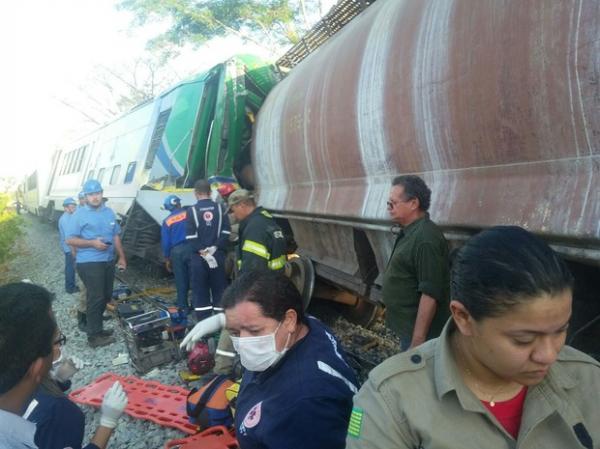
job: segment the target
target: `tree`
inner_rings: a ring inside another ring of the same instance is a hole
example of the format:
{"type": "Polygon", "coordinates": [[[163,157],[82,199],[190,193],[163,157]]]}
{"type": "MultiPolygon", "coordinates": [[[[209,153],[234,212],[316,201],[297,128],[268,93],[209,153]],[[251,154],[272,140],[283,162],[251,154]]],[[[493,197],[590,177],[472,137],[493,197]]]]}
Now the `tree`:
{"type": "Polygon", "coordinates": [[[97,65],[86,81],[79,86],[77,94],[67,98],[56,98],[60,103],[84,116],[86,121],[95,126],[106,123],[115,117],[152,98],[190,73],[181,74],[175,71],[169,63],[170,58],[177,56],[172,52],[162,51],[161,53],[155,52],[136,58],[132,62],[113,67],[109,67],[105,65],[97,65]]]}
{"type": "Polygon", "coordinates": [[[300,38],[323,13],[323,0],[120,0],[117,7],[134,13],[134,24],[142,25],[150,21],[161,21],[167,19],[171,22],[168,30],[151,41],[149,46],[163,46],[167,43],[178,45],[186,43],[201,44],[215,37],[233,34],[267,49],[273,53],[279,51],[282,47],[297,43],[300,38]]]}

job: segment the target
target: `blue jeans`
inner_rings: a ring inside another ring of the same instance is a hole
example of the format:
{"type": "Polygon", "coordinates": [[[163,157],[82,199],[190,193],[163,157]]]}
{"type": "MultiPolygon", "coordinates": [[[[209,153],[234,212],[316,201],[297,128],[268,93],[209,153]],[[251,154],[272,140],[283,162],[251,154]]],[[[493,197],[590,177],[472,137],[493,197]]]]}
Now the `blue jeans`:
{"type": "Polygon", "coordinates": [[[67,293],[72,293],[76,290],[75,273],[75,263],[71,253],[65,253],[65,271],[64,269],[65,277],[65,289],[67,293]]]}
{"type": "Polygon", "coordinates": [[[172,269],[175,279],[177,294],[177,307],[187,312],[189,309],[188,296],[188,292],[190,288],[190,273],[191,269],[190,262],[192,249],[188,244],[185,243],[172,247],[170,256],[172,269]]]}

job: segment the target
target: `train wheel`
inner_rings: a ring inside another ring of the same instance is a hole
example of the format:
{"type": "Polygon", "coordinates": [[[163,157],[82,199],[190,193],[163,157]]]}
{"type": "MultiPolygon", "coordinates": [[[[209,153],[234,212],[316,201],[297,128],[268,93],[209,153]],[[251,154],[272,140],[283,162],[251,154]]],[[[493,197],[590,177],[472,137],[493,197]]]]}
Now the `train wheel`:
{"type": "Polygon", "coordinates": [[[309,258],[302,256],[294,256],[286,262],[285,273],[292,281],[302,296],[304,309],[305,311],[308,307],[312,298],[315,282],[315,271],[312,262],[309,258]]]}
{"type": "Polygon", "coordinates": [[[355,305],[345,305],[342,309],[342,316],[349,321],[367,328],[374,324],[376,320],[383,312],[383,309],[380,305],[357,296],[357,300],[355,305]]]}
{"type": "Polygon", "coordinates": [[[336,304],[337,312],[350,322],[367,328],[370,327],[383,312],[382,306],[376,303],[365,299],[349,291],[332,286],[320,281],[315,288],[314,296],[325,301],[329,301],[336,304]]]}

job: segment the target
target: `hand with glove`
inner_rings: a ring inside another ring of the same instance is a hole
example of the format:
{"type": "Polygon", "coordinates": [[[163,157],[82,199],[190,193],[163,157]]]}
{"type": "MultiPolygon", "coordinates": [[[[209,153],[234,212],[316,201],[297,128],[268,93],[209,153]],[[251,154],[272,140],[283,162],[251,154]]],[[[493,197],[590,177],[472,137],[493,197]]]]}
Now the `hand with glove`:
{"type": "Polygon", "coordinates": [[[59,382],[64,383],[70,380],[77,371],[81,370],[84,366],[84,361],[74,356],[69,357],[61,357],[58,361],[53,363],[53,367],[51,371],[51,376],[59,382]]]}
{"type": "Polygon", "coordinates": [[[210,269],[214,269],[218,267],[218,263],[214,256],[208,255],[209,254],[202,256],[207,263],[210,269]]]}
{"type": "Polygon", "coordinates": [[[192,329],[185,337],[180,346],[181,349],[185,348],[188,352],[192,350],[196,342],[200,341],[205,336],[216,332],[222,329],[225,325],[225,316],[223,313],[219,313],[201,321],[195,325],[192,329]]]}
{"type": "Polygon", "coordinates": [[[210,269],[214,269],[218,267],[218,263],[214,255],[218,247],[214,246],[210,246],[203,249],[198,252],[201,256],[207,263],[210,269]]]}
{"type": "Polygon", "coordinates": [[[210,256],[214,256],[215,252],[216,252],[217,248],[216,246],[209,246],[211,247],[207,247],[202,250],[200,250],[200,254],[203,256],[209,255],[210,256]]]}
{"type": "Polygon", "coordinates": [[[117,380],[107,391],[104,396],[101,408],[100,426],[112,429],[116,427],[118,419],[122,414],[127,404],[128,400],[127,396],[120,383],[117,380]]]}

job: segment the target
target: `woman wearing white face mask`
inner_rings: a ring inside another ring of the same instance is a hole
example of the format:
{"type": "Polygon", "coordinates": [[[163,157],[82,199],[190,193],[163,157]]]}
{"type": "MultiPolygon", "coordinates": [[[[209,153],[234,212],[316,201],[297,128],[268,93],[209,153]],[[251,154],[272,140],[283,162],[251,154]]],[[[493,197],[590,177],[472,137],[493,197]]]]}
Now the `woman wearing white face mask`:
{"type": "MultiPolygon", "coordinates": [[[[64,448],[81,449],[84,434],[85,416],[78,406],[69,399],[63,392],[67,390],[71,384],[70,378],[82,365],[76,360],[65,358],[62,353],[62,348],[66,342],[66,337],[57,330],[54,341],[53,352],[54,360],[52,369],[47,377],[43,379],[24,415],[27,420],[36,423],[36,431],[34,441],[39,449],[49,449],[64,448]]],[[[102,403],[100,423],[94,436],[84,449],[101,449],[105,448],[127,403],[127,397],[120,384],[117,382],[106,392],[102,403]]]]}
{"type": "Polygon", "coordinates": [[[336,339],[324,325],[314,318],[305,316],[302,307],[302,299],[291,281],[283,275],[270,272],[253,272],[242,275],[225,291],[221,302],[225,312],[227,329],[240,356],[242,365],[246,368],[236,406],[235,428],[241,449],[265,448],[340,449],[345,447],[345,436],[352,407],[352,397],[358,386],[354,373],[345,361],[343,352],[336,339]]]}

